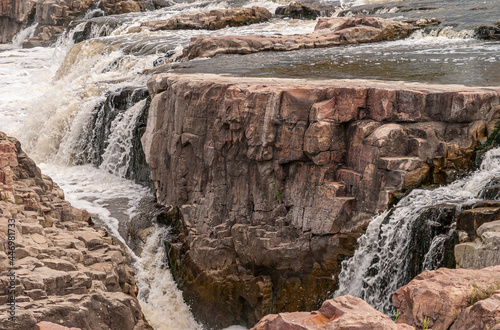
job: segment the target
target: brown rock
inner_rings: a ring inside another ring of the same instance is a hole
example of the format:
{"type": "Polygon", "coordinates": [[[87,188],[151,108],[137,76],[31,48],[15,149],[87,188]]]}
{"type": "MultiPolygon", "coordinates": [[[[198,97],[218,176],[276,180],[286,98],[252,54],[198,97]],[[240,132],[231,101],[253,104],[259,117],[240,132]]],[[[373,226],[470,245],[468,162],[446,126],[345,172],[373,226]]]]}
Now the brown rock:
{"type": "Polygon", "coordinates": [[[65,327],[40,321],[61,322],[62,318],[65,325],[85,329],[141,329],[146,328],[140,308],[136,299],[137,289],[132,271],[126,263],[124,252],[120,247],[112,245],[110,238],[90,227],[88,221],[89,216],[87,212],[73,209],[69,203],[61,199],[63,195],[58,187],[50,178],[43,176],[36,165],[22,150],[19,142],[0,132],[0,170],[2,182],[0,194],[10,201],[0,201],[0,329],[33,329],[37,323],[39,329],[70,329],[65,327]],[[16,276],[16,314],[17,320],[14,325],[9,318],[10,307],[7,303],[9,298],[10,275],[6,266],[9,266],[7,236],[3,234],[13,222],[8,219],[14,219],[17,247],[15,256],[16,276]],[[89,267],[85,257],[95,259],[93,263],[101,267],[89,267]],[[29,201],[29,209],[25,201],[29,201]]]}
{"type": "Polygon", "coordinates": [[[147,128],[142,140],[158,202],[175,211],[180,233],[170,246],[170,259],[173,271],[197,315],[219,328],[236,323],[252,325],[269,312],[318,309],[318,299],[327,299],[327,292],[334,289],[340,259],[353,254],[357,241],[372,215],[389,207],[393,194],[423,183],[443,183],[446,171],[461,164],[466,168],[469,155],[483,137],[477,134],[477,127],[495,117],[500,99],[500,89],[379,81],[240,78],[206,75],[157,74],[148,83],[152,99],[147,128]]]}
{"type": "Polygon", "coordinates": [[[457,330],[466,329],[470,330],[493,329],[498,328],[498,324],[500,323],[500,291],[495,291],[487,298],[474,303],[474,305],[469,307],[462,312],[457,320],[453,324],[449,330],[457,330]]]}
{"type": "Polygon", "coordinates": [[[417,28],[411,24],[373,17],[364,18],[320,18],[313,33],[309,34],[286,36],[277,35],[273,36],[234,36],[212,37],[201,37],[193,38],[189,46],[183,50],[183,60],[190,60],[199,57],[212,57],[219,54],[246,54],[264,51],[287,51],[308,48],[320,48],[355,43],[361,43],[400,39],[406,37],[417,28]]]}
{"type": "MultiPolygon", "coordinates": [[[[500,287],[500,265],[479,270],[449,269],[442,268],[435,271],[425,271],[416,277],[408,284],[396,291],[393,297],[393,301],[400,314],[398,322],[404,323],[421,328],[426,318],[429,329],[441,330],[448,329],[460,320],[453,329],[473,329],[477,324],[477,319],[472,319],[471,315],[488,315],[491,304],[495,306],[498,302],[496,296],[485,302],[475,302],[479,299],[488,298],[494,291],[500,287]],[[468,325],[462,328],[458,325],[468,325]],[[475,304],[470,309],[471,304],[475,304]]],[[[497,317],[496,311],[492,317],[488,317],[490,322],[497,317]]]]}
{"type": "Polygon", "coordinates": [[[305,330],[326,329],[378,329],[382,330],[399,329],[404,329],[405,327],[396,325],[391,319],[373,308],[361,299],[347,295],[325,301],[319,311],[307,312],[281,313],[277,315],[269,315],[264,318],[251,329],[254,330],[270,330],[301,329],[305,330]]]}
{"type": "Polygon", "coordinates": [[[152,31],[163,30],[192,29],[206,29],[210,30],[221,29],[228,26],[237,26],[246,25],[263,22],[268,20],[273,16],[267,9],[255,6],[251,8],[237,8],[212,10],[208,12],[189,14],[180,14],[172,17],[166,20],[162,20],[148,21],[141,24],[141,26],[152,31]]]}
{"type": "Polygon", "coordinates": [[[35,330],[82,330],[79,328],[70,328],[57,324],[50,322],[43,321],[38,323],[35,326],[35,330]]]}

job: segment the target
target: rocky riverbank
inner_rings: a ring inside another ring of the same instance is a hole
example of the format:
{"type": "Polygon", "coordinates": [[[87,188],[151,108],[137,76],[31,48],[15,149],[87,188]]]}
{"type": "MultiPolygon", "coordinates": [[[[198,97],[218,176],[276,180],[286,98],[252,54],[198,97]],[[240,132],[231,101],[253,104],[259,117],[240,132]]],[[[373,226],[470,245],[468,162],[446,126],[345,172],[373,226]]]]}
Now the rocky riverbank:
{"type": "Polygon", "coordinates": [[[83,329],[148,329],[136,297],[137,293],[133,270],[128,266],[125,253],[106,232],[92,228],[90,215],[85,211],[73,208],[64,198],[64,193],[50,178],[42,174],[37,166],[22,150],[19,142],[0,132],[0,280],[1,284],[0,299],[0,329],[32,329],[39,321],[47,321],[83,329]],[[15,323],[10,317],[15,315],[15,323]]]}
{"type": "Polygon", "coordinates": [[[341,261],[353,253],[357,239],[364,231],[371,216],[389,207],[404,190],[423,184],[441,184],[452,180],[471,165],[471,157],[479,142],[492,132],[500,109],[500,90],[496,88],[476,88],[454,85],[434,85],[354,80],[311,80],[235,78],[210,75],[157,74],[148,83],[152,102],[143,144],[159,203],[171,208],[167,217],[179,228],[179,237],[170,245],[170,261],[174,274],[197,315],[218,326],[237,322],[251,325],[268,312],[281,311],[312,310],[334,290],[341,261]]]}

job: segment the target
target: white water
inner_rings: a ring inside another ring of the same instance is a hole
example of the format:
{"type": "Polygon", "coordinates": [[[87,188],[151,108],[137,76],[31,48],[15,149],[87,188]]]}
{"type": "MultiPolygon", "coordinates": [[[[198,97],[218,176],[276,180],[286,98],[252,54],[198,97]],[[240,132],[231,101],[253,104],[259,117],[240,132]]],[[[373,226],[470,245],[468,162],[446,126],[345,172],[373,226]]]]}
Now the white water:
{"type": "MultiPolygon", "coordinates": [[[[446,186],[431,190],[416,189],[398,203],[391,211],[387,211],[374,218],[370,223],[365,234],[358,239],[359,246],[353,257],[342,263],[342,271],[339,276],[339,289],[335,292],[335,296],[348,294],[362,298],[375,308],[386,313],[391,313],[391,296],[400,287],[407,283],[400,283],[408,267],[408,253],[412,227],[421,212],[431,206],[444,204],[455,205],[458,211],[477,202],[483,200],[479,197],[480,193],[492,179],[500,173],[500,147],[486,153],[479,170],[466,177],[446,186]]],[[[424,261],[424,266],[432,268],[433,263],[430,259],[439,252],[439,246],[442,242],[443,236],[438,236],[432,244],[429,252],[424,261]]]]}
{"type": "MultiPolygon", "coordinates": [[[[122,177],[130,145],[130,129],[137,119],[138,111],[144,105],[145,99],[124,113],[119,115],[112,124],[112,133],[109,137],[111,142],[104,154],[101,169],[90,165],[74,166],[72,160],[78,140],[97,104],[104,99],[104,93],[108,90],[115,90],[128,85],[144,85],[147,77],[139,74],[142,70],[152,66],[147,62],[156,56],[139,59],[124,55],[119,51],[104,55],[95,50],[100,46],[90,43],[84,51],[77,54],[68,70],[60,71],[60,79],[54,78],[63,60],[58,54],[71,47],[63,44],[61,48],[55,49],[48,48],[20,49],[12,45],[0,50],[0,75],[9,78],[0,80],[0,130],[21,140],[23,147],[37,162],[43,173],[48,175],[64,190],[66,199],[75,207],[85,209],[91,213],[96,224],[105,228],[127,248],[124,225],[137,214],[140,200],[152,193],[148,189],[122,177]],[[102,72],[104,68],[118,58],[122,60],[117,71],[102,72]]],[[[158,229],[147,241],[140,257],[128,248],[129,254],[134,262],[133,266],[137,274],[137,284],[140,290],[139,301],[146,316],[157,330],[194,330],[203,328],[194,319],[166,266],[164,245],[159,241],[167,229],[158,229]]]]}

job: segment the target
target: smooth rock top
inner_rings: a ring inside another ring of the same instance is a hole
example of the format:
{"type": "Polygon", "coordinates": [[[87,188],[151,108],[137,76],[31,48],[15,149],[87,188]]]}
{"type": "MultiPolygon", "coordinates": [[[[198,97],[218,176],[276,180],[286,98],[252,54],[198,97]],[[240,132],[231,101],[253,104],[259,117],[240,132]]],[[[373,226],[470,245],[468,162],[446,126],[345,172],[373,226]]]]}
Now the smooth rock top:
{"type": "Polygon", "coordinates": [[[83,329],[147,329],[136,297],[137,293],[133,270],[127,265],[125,253],[120,246],[114,244],[106,232],[96,230],[89,226],[90,216],[86,211],[73,208],[64,198],[64,193],[50,178],[42,174],[36,165],[22,150],[19,142],[0,133],[0,319],[0,329],[33,329],[38,322],[47,321],[83,329]],[[9,318],[10,282],[15,280],[15,315],[18,321],[14,324],[9,318]],[[9,245],[8,241],[14,241],[15,246],[9,245]],[[7,254],[13,250],[15,254],[7,254]]]}
{"type": "Polygon", "coordinates": [[[268,36],[238,36],[204,37],[193,38],[189,46],[184,49],[183,60],[189,60],[200,57],[211,57],[221,54],[246,54],[264,51],[288,51],[309,48],[321,48],[349,44],[401,39],[407,36],[420,27],[413,24],[374,17],[364,18],[320,18],[313,33],[284,36],[280,35],[268,36]]]}
{"type": "Polygon", "coordinates": [[[291,329],[310,330],[329,329],[333,330],[338,329],[363,330],[367,329],[388,330],[395,330],[412,329],[410,326],[401,324],[397,325],[390,318],[373,308],[367,303],[359,298],[348,295],[328,300],[323,303],[319,311],[272,314],[267,316],[255,325],[251,330],[286,330],[291,329]]]}

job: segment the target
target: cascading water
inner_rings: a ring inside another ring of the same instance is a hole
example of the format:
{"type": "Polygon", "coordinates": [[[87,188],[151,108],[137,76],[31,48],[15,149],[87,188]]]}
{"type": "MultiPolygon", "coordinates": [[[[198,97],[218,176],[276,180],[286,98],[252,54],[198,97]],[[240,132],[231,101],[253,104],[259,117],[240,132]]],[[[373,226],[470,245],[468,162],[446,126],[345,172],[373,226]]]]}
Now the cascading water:
{"type": "MultiPolygon", "coordinates": [[[[353,257],[342,263],[342,271],[339,276],[339,289],[335,292],[335,296],[348,294],[362,298],[375,308],[388,314],[392,313],[391,296],[397,289],[410,281],[412,277],[408,273],[412,259],[411,252],[416,246],[413,236],[415,229],[419,224],[430,228],[436,225],[437,218],[448,218],[450,212],[452,216],[461,210],[469,207],[482,200],[481,194],[491,181],[497,177],[500,170],[500,147],[486,153],[479,169],[470,175],[449,185],[430,190],[416,189],[404,198],[393,208],[375,217],[370,223],[365,234],[358,239],[359,246],[353,257]]],[[[453,231],[453,225],[447,228],[447,235],[440,235],[434,236],[423,253],[424,257],[418,266],[420,271],[439,267],[444,255],[443,244],[453,231]]],[[[419,240],[418,244],[423,245],[419,240]]]]}

